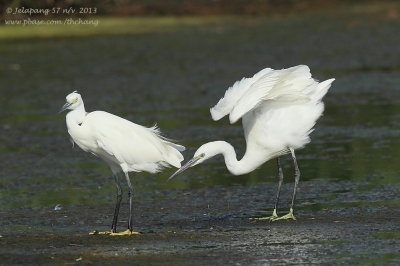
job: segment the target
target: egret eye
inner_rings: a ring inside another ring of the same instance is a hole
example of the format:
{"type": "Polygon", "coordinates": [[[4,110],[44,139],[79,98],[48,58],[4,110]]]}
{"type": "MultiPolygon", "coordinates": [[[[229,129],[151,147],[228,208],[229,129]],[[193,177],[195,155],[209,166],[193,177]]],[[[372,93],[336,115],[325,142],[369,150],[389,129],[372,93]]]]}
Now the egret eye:
{"type": "Polygon", "coordinates": [[[67,103],[68,102],[72,104],[76,103],[78,100],[77,96],[76,98],[71,99],[67,99],[67,103]]]}
{"type": "Polygon", "coordinates": [[[204,158],[205,157],[205,153],[201,153],[203,154],[200,154],[200,158],[204,158]]]}
{"type": "Polygon", "coordinates": [[[72,104],[76,103],[78,100],[78,98],[76,97],[72,99],[67,99],[67,103],[68,102],[72,104]]]}

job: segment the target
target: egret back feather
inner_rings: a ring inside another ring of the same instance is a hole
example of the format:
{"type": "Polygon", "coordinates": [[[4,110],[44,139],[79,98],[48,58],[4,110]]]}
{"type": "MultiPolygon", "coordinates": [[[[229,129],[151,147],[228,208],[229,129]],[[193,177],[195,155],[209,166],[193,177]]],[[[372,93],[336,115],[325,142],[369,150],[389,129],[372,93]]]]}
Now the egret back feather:
{"type": "MultiPolygon", "coordinates": [[[[153,173],[157,172],[170,165],[180,168],[183,157],[180,151],[185,148],[180,145],[173,143],[169,140],[161,136],[160,130],[155,126],[147,128],[106,112],[100,111],[94,111],[84,116],[81,126],[75,128],[77,131],[70,131],[71,136],[78,145],[88,151],[106,160],[109,164],[111,163],[122,166],[128,171],[145,171],[153,173]],[[79,137],[73,133],[76,132],[80,133],[79,137]],[[91,134],[85,133],[86,132],[91,132],[91,134]]],[[[75,111],[71,111],[68,115],[75,111]]]]}

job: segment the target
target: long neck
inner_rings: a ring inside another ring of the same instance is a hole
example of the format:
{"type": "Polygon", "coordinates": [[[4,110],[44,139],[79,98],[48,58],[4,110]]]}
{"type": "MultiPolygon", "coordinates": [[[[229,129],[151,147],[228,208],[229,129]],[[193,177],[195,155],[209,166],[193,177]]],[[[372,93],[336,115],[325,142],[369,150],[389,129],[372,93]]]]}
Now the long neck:
{"type": "Polygon", "coordinates": [[[79,131],[81,123],[82,123],[86,115],[86,113],[83,102],[79,106],[67,113],[66,117],[66,121],[69,133],[70,133],[73,138],[73,133],[77,134],[75,132],[75,131],[79,131]]]}
{"type": "Polygon", "coordinates": [[[258,161],[251,160],[247,153],[244,156],[240,161],[237,160],[235,151],[232,145],[224,141],[218,141],[214,142],[217,147],[216,151],[217,150],[216,154],[221,153],[224,157],[226,166],[229,171],[234,175],[242,175],[250,172],[257,168],[260,164],[258,161]]]}

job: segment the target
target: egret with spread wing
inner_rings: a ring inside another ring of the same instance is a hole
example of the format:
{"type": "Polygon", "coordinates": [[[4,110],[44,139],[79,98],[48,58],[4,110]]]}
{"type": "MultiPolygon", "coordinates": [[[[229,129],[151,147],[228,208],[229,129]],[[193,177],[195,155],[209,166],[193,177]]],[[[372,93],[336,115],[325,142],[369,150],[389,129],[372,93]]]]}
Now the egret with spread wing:
{"type": "Polygon", "coordinates": [[[103,234],[122,235],[126,234],[130,235],[138,232],[133,232],[132,215],[132,206],[133,190],[128,173],[131,172],[143,172],[156,173],[160,171],[165,167],[172,166],[179,168],[184,157],[179,153],[185,149],[183,146],[173,143],[169,140],[161,136],[159,129],[155,126],[147,128],[106,112],[98,111],[87,113],[85,109],[81,95],[76,91],[66,96],[66,102],[60,112],[68,109],[69,111],[66,116],[66,123],[72,142],[77,144],[83,150],[103,159],[109,166],[114,175],[117,189],[117,200],[110,232],[99,232],[103,234]],[[117,224],[120,205],[122,198],[122,191],[119,179],[119,175],[123,171],[129,188],[128,196],[129,202],[129,212],[128,229],[124,232],[116,233],[117,224]]]}
{"type": "Polygon", "coordinates": [[[295,150],[302,148],[310,141],[309,135],[312,131],[317,119],[322,115],[324,107],[322,99],[335,79],[330,79],[320,83],[312,78],[308,66],[300,65],[288,69],[276,70],[266,68],[257,73],[251,78],[244,78],[236,83],[226,91],[225,96],[210,110],[213,120],[219,120],[228,114],[231,124],[242,118],[244,134],[246,141],[246,151],[242,159],[238,161],[233,147],[225,141],[216,141],[207,143],[198,148],[192,159],[170,177],[170,179],[188,168],[201,163],[214,156],[220,154],[224,156],[226,167],[234,175],[241,175],[251,172],[272,158],[277,158],[278,174],[279,179],[274,210],[272,216],[260,218],[273,220],[286,219],[295,219],[293,210],[297,186],[300,178],[300,174],[295,155],[295,150]],[[283,175],[279,157],[290,152],[294,163],[295,175],[294,190],[289,214],[280,217],[276,214],[283,175]]]}

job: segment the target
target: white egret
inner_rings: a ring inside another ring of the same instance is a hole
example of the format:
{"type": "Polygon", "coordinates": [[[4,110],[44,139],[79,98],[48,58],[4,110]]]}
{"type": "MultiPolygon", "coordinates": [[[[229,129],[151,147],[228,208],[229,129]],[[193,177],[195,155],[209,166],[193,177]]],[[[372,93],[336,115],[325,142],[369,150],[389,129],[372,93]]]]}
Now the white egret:
{"type": "Polygon", "coordinates": [[[312,131],[317,119],[322,115],[324,107],[322,99],[335,79],[330,79],[320,83],[312,78],[308,66],[300,65],[288,69],[276,70],[266,68],[257,73],[251,78],[243,78],[227,90],[223,98],[210,110],[213,120],[218,120],[229,114],[229,119],[232,124],[241,118],[246,142],[246,151],[242,159],[238,161],[233,147],[225,141],[216,141],[207,143],[198,148],[193,158],[171,176],[171,178],[188,168],[201,163],[218,154],[223,154],[227,169],[234,175],[241,175],[251,172],[272,158],[277,158],[278,176],[278,186],[274,208],[272,216],[260,218],[273,220],[286,219],[295,219],[293,210],[297,186],[300,178],[300,174],[295,155],[295,150],[302,148],[310,141],[309,135],[312,131]],[[294,163],[295,175],[295,181],[293,195],[289,213],[281,217],[276,215],[283,175],[279,157],[290,152],[294,163]]]}
{"type": "Polygon", "coordinates": [[[173,143],[160,135],[160,130],[155,126],[147,128],[106,112],[98,111],[87,113],[81,96],[76,91],[66,96],[66,102],[59,112],[70,110],[66,116],[66,123],[72,142],[77,144],[84,151],[89,152],[102,159],[109,165],[114,176],[117,190],[117,200],[110,232],[93,232],[96,233],[117,235],[132,234],[138,234],[133,231],[132,216],[132,208],[133,188],[131,184],[128,172],[144,172],[155,173],[161,171],[164,167],[173,166],[179,168],[184,157],[179,153],[185,149],[183,146],[173,143]],[[124,173],[129,189],[128,195],[129,203],[129,211],[128,230],[120,233],[116,233],[117,222],[122,195],[122,190],[120,184],[119,175],[122,171],[124,173]]]}

